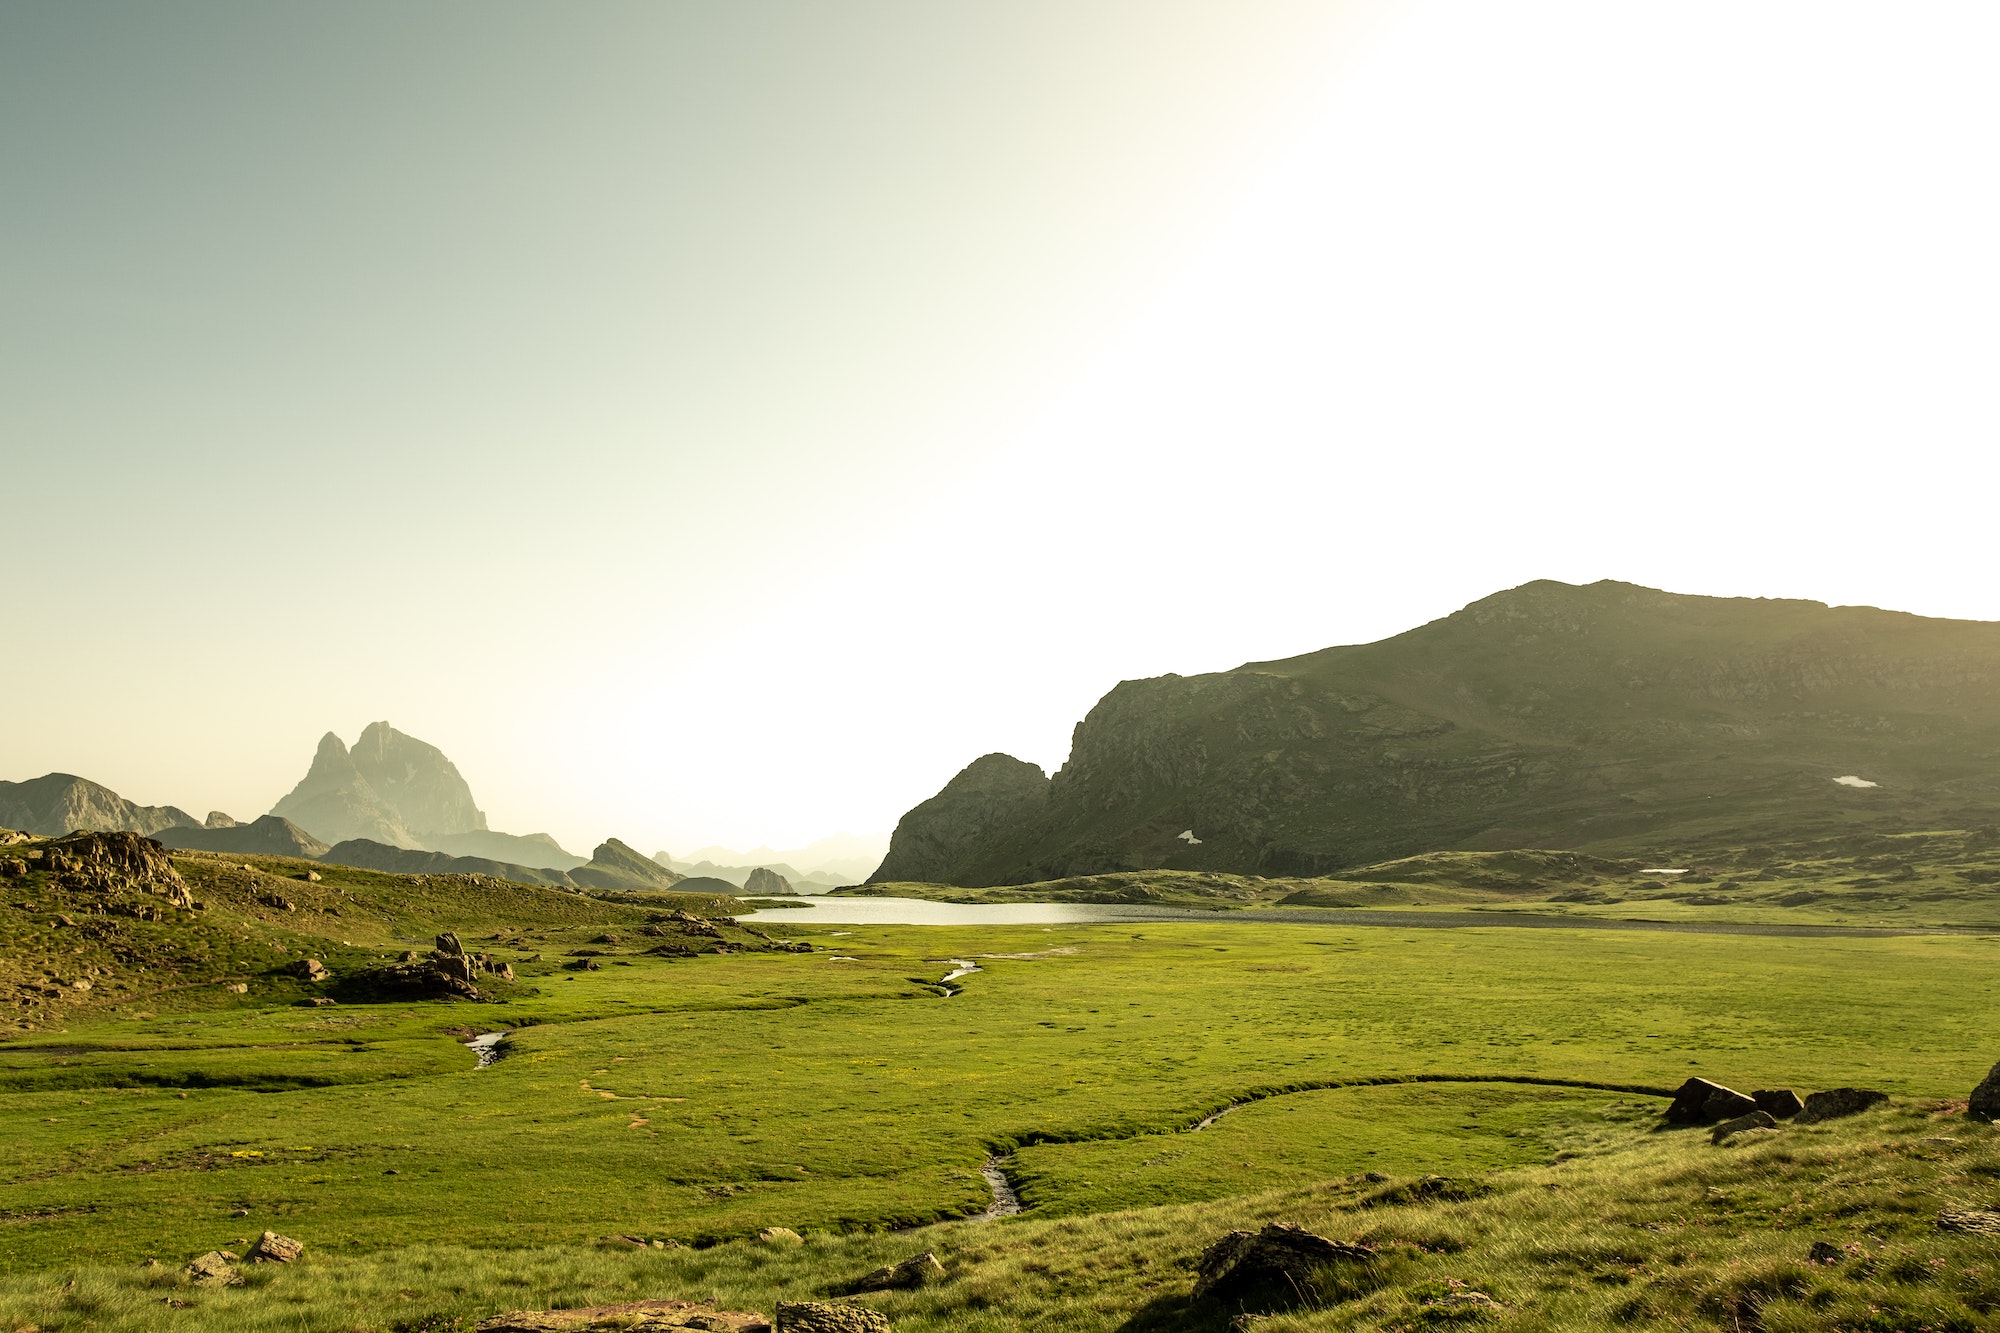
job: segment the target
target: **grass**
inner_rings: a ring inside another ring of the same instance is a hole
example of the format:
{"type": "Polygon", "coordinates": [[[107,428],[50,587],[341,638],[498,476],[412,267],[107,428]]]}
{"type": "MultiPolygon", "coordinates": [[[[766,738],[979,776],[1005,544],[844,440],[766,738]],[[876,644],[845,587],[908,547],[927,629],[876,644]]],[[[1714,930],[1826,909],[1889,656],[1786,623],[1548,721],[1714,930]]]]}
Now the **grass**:
{"type": "Polygon", "coordinates": [[[1910,1101],[1845,1121],[1794,1127],[1718,1149],[1700,1131],[1636,1134],[1615,1118],[1596,1137],[1582,1127],[1567,1161],[1486,1174],[1468,1201],[1393,1202],[1408,1182],[1347,1177],[1216,1201],[1066,1217],[946,1224],[914,1234],[822,1233],[795,1247],[741,1240],[702,1250],[628,1251],[588,1246],[485,1249],[430,1244],[354,1255],[313,1251],[294,1267],[253,1269],[243,1289],[189,1289],[168,1269],[85,1264],[0,1278],[0,1328],[266,1331],[458,1328],[503,1309],[575,1306],[661,1296],[716,1300],[722,1308],[770,1310],[777,1299],[839,1299],[846,1283],[872,1267],[925,1248],[940,1254],[948,1278],[925,1290],[860,1297],[909,1333],[955,1330],[1214,1330],[1242,1312],[1271,1333],[1471,1327],[1496,1330],[1725,1329],[1976,1333],[1996,1327],[2000,1270],[1992,1239],[1938,1231],[1937,1211],[1992,1203],[2000,1173],[2000,1131],[1968,1123],[1947,1104],[1910,1101]],[[1373,1264],[1323,1272],[1293,1299],[1251,1305],[1190,1299],[1191,1267],[1202,1249],[1226,1230],[1280,1219],[1378,1248],[1373,1264]],[[1832,1262],[1808,1261],[1815,1240],[1835,1247],[1832,1262]]]}
{"type": "Polygon", "coordinates": [[[1968,935],[1817,939],[1575,931],[1359,929],[1308,909],[1296,925],[1210,920],[1156,926],[783,928],[815,952],[777,952],[728,925],[700,957],[658,955],[688,941],[648,906],[553,890],[343,872],[285,886],[291,912],[262,905],[289,862],[177,857],[205,909],[159,922],[95,913],[31,876],[0,911],[8,968],[48,981],[94,965],[93,989],[28,1005],[0,1060],[0,1328],[374,1330],[527,1306],[694,1294],[767,1311],[775,1294],[823,1293],[875,1263],[936,1247],[960,1276],[935,1291],[871,1298],[909,1327],[1211,1328],[1227,1313],[1186,1301],[1187,1264],[1218,1231],[1276,1216],[1386,1245],[1380,1273],[1341,1276],[1271,1327],[1426,1327],[1462,1307],[1425,1301],[1470,1282],[1505,1305],[1491,1319],[1527,1327],[1722,1326],[1751,1299],[1764,1328],[1784,1310],[1936,1309],[1986,1329],[1968,1241],[1930,1233],[1937,1206],[1990,1206],[1999,1169],[1990,1131],[1949,1120],[1965,1147],[1935,1145],[1937,1108],[1985,1073],[2000,941],[1968,935]],[[1659,1101],[1632,1093],[1699,1073],[1742,1087],[1879,1085],[1904,1099],[1891,1111],[1721,1150],[1699,1135],[1652,1133],[1659,1101]],[[488,1003],[307,1003],[444,928],[517,970],[488,1003]],[[311,1259],[220,1293],[176,1285],[178,1264],[269,1228],[306,1240],[311,1259]],[[1361,1206],[1368,1197],[1430,1172],[1474,1180],[1487,1194],[1460,1204],[1361,1206]],[[989,1201],[978,1166],[1003,1153],[1030,1212],[1001,1224],[954,1222],[989,1201]],[[1801,1218],[1871,1257],[1792,1281],[1801,1218]],[[336,969],[326,987],[284,979],[276,969],[307,951],[336,969]],[[476,1072],[464,1036],[505,1029],[505,1058],[476,1072]],[[689,1247],[624,1255],[594,1244],[622,1233],[689,1247]],[[778,1250],[746,1239],[770,1224],[806,1233],[804,1250],[778,1250]],[[981,962],[949,999],[937,982],[955,956],[981,962]],[[224,968],[251,978],[240,996],[213,981],[224,968]]]}

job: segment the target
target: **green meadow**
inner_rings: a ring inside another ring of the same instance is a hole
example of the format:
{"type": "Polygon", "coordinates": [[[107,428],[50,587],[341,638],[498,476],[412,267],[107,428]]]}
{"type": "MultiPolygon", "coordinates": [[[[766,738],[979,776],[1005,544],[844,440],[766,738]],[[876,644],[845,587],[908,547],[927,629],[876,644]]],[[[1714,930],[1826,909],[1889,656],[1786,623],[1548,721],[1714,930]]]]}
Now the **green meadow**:
{"type": "MultiPolygon", "coordinates": [[[[206,904],[179,924],[91,917],[34,884],[13,905],[9,963],[46,996],[68,972],[90,972],[95,986],[34,1007],[0,1048],[0,1271],[0,1313],[21,1328],[397,1329],[539,1305],[692,1294],[739,1302],[834,1290],[839,1271],[923,1248],[950,1249],[967,1285],[872,1300],[921,1326],[1210,1327],[1217,1312],[1186,1305],[1187,1265],[1205,1240],[1249,1218],[1334,1219],[1343,1231],[1436,1208],[1479,1209],[1553,1170],[1615,1195],[1627,1170],[1705,1171],[1722,1160],[1701,1135],[1658,1133],[1659,1095],[1696,1072],[1742,1088],[1878,1086],[1910,1117],[1960,1099],[1990,1066],[2000,938],[1968,934],[1817,938],[1491,927],[1438,930],[1366,926],[1352,911],[1299,909],[1291,922],[1212,918],[1171,924],[972,927],[723,926],[716,952],[682,957],[662,907],[493,883],[484,897],[465,886],[346,870],[293,888],[290,908],[263,905],[289,864],[176,858],[206,904]],[[379,1000],[342,981],[452,928],[516,976],[487,982],[488,1003],[379,1000]],[[176,1270],[201,1251],[238,1248],[267,1228],[307,1242],[308,1260],[221,1292],[188,1289],[176,1270]],[[1432,1175],[1479,1183],[1463,1201],[1362,1203],[1366,1194],[1432,1175]],[[975,1221],[993,1200],[980,1166],[997,1157],[1027,1212],[975,1221]],[[287,978],[281,968],[310,949],[337,969],[322,986],[287,978]],[[467,1036],[505,1031],[501,1059],[478,1069],[467,1036]],[[778,1250],[753,1238],[774,1225],[804,1234],[804,1249],[778,1250]],[[613,1254],[613,1236],[676,1248],[613,1254]],[[954,958],[980,969],[942,986],[954,958]]],[[[1413,1221],[1399,1291],[1445,1255],[1413,1221]]],[[[1370,1306],[1358,1291],[1325,1295],[1327,1326],[1370,1306]]],[[[1498,1214],[1432,1229],[1514,1226],[1498,1214]]]]}

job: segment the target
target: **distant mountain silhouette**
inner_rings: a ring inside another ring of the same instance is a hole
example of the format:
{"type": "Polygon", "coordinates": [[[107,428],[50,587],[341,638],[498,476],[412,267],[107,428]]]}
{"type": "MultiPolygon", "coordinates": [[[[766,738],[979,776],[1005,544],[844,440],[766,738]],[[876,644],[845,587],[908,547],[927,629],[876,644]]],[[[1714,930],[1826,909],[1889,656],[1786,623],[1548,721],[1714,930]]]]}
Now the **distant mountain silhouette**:
{"type": "Polygon", "coordinates": [[[561,871],[474,857],[457,857],[435,851],[400,848],[365,839],[350,839],[339,843],[318,858],[329,863],[400,874],[475,874],[522,883],[574,888],[572,879],[561,871]]]}
{"type": "Polygon", "coordinates": [[[903,818],[874,880],[910,878],[982,886],[1151,867],[1287,875],[1329,872],[1434,849],[1588,848],[1609,854],[1793,839],[1829,831],[1975,827],[2000,820],[2000,626],[1805,601],[1683,596],[1611,581],[1579,587],[1545,580],[1491,596],[1438,621],[1382,641],[1204,675],[1125,681],[1105,695],[1076,729],[1070,757],[1039,798],[1032,765],[987,755],[903,818]]]}
{"type": "Polygon", "coordinates": [[[351,750],[331,731],[322,738],[308,773],[272,810],[330,845],[357,839],[398,847],[427,850],[534,867],[564,870],[585,864],[546,834],[515,835],[491,831],[464,778],[439,748],[398,731],[385,721],[369,724],[351,750]]]}
{"type": "Polygon", "coordinates": [[[70,774],[54,773],[22,782],[0,782],[0,827],[13,828],[48,838],[81,829],[102,832],[127,831],[149,836],[171,827],[197,827],[201,822],[177,807],[136,805],[100,784],[70,774]]]}

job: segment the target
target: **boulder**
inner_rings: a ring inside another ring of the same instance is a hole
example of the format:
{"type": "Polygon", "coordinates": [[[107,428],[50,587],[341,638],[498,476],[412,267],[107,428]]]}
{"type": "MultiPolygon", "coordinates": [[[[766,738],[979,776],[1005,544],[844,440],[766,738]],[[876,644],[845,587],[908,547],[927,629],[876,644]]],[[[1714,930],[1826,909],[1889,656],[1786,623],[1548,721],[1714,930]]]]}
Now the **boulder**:
{"type": "Polygon", "coordinates": [[[477,963],[462,953],[446,953],[430,960],[430,965],[433,970],[446,977],[472,985],[477,974],[477,963]]]}
{"type": "Polygon", "coordinates": [[[1757,1109],[1754,1100],[1722,1085],[1698,1077],[1688,1079],[1677,1091],[1665,1115],[1666,1123],[1676,1125],[1706,1125],[1757,1109]]]}
{"type": "Polygon", "coordinates": [[[211,1251],[200,1256],[189,1263],[182,1271],[183,1276],[194,1285],[205,1286],[239,1285],[243,1278],[234,1266],[237,1257],[232,1253],[224,1251],[211,1251]]]}
{"type": "Polygon", "coordinates": [[[1798,1124],[1809,1124],[1858,1114],[1886,1101],[1887,1094],[1876,1090],[1840,1088],[1811,1093],[1804,1101],[1803,1108],[1796,1118],[1798,1124]]]}
{"type": "Polygon", "coordinates": [[[872,1270],[852,1284],[851,1291],[860,1292],[917,1287],[943,1278],[946,1270],[933,1252],[927,1251],[899,1262],[872,1270]]]}
{"type": "Polygon", "coordinates": [[[791,1245],[803,1244],[803,1238],[794,1230],[781,1226],[767,1227],[760,1231],[757,1238],[761,1241],[791,1245]]]}
{"type": "Polygon", "coordinates": [[[1371,1247],[1336,1242],[1289,1224],[1268,1223],[1259,1231],[1230,1231],[1207,1248],[1198,1260],[1193,1295],[1196,1299],[1275,1279],[1284,1280],[1300,1287],[1313,1269],[1342,1260],[1367,1264],[1376,1254],[1371,1247]]]}
{"type": "Polygon", "coordinates": [[[712,1333],[770,1333],[771,1324],[763,1315],[752,1312],[718,1311],[709,1303],[698,1304],[675,1300],[648,1300],[623,1304],[547,1311],[518,1311],[489,1318],[476,1326],[476,1333],[557,1333],[614,1328],[624,1333],[660,1333],[665,1330],[692,1329],[712,1333]]]}
{"type": "Polygon", "coordinates": [[[1754,1091],[1751,1096],[1757,1108],[1776,1119],[1790,1119],[1803,1109],[1803,1102],[1794,1091],[1787,1089],[1754,1091]]]}
{"type": "Polygon", "coordinates": [[[289,900],[278,894],[273,893],[259,896],[256,901],[265,906],[279,911],[290,912],[296,911],[296,906],[289,900]]]}
{"type": "Polygon", "coordinates": [[[775,1326],[778,1333],[888,1333],[891,1323],[881,1312],[864,1307],[810,1302],[780,1302],[776,1306],[775,1326]]]}
{"type": "Polygon", "coordinates": [[[18,858],[0,858],[0,876],[9,877],[20,877],[27,874],[28,868],[27,862],[18,858]]]}
{"type": "Polygon", "coordinates": [[[317,883],[322,882],[322,877],[318,872],[309,870],[301,877],[306,881],[312,883],[317,883]]]}
{"type": "Polygon", "coordinates": [[[266,1229],[259,1239],[246,1253],[245,1258],[253,1262],[291,1263],[302,1255],[304,1248],[302,1243],[266,1229]]]}
{"type": "Polygon", "coordinates": [[[1808,1250],[1807,1262],[1816,1265],[1832,1265],[1840,1263],[1846,1258],[1846,1254],[1836,1245],[1823,1240],[1813,1242],[1808,1250]]]}
{"type": "Polygon", "coordinates": [[[283,971],[292,976],[313,983],[324,981],[331,975],[329,971],[318,959],[304,958],[291,961],[285,965],[283,971]]]}
{"type": "Polygon", "coordinates": [[[465,951],[459,939],[454,932],[446,932],[438,935],[435,942],[436,951],[441,954],[453,956],[463,955],[465,951]]]}
{"type": "Polygon", "coordinates": [[[226,984],[224,988],[227,992],[238,994],[247,994],[249,989],[247,983],[237,982],[226,984]]]}
{"type": "Polygon", "coordinates": [[[2000,1212],[1982,1210],[1942,1211],[1935,1222],[1940,1230],[1965,1234],[1986,1235],[2000,1235],[2000,1212]]]}
{"type": "Polygon", "coordinates": [[[1733,1135],[1749,1130],[1774,1128],[1777,1122],[1771,1114],[1761,1110],[1755,1110],[1717,1124],[1710,1130],[1712,1143],[1719,1144],[1733,1135]]]}
{"type": "Polygon", "coordinates": [[[1985,1122],[1991,1122],[2000,1118],[2000,1064],[1996,1064],[1970,1095],[1967,1111],[1968,1117],[1985,1122]]]}

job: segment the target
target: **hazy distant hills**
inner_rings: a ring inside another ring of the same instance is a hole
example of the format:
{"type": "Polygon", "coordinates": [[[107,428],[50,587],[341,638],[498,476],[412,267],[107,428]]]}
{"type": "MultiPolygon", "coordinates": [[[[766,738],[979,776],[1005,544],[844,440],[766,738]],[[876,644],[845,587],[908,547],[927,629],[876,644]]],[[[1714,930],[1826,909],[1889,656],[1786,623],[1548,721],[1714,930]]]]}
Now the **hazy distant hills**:
{"type": "Polygon", "coordinates": [[[80,828],[133,831],[148,836],[174,826],[199,827],[199,821],[174,806],[141,806],[96,783],[70,774],[53,773],[23,782],[0,782],[0,825],[47,837],[59,836],[80,828]]]}
{"type": "Polygon", "coordinates": [[[984,757],[903,819],[874,882],[912,877],[981,887],[1146,867],[1298,874],[1336,870],[1433,849],[1585,848],[1627,851],[1784,839],[1848,827],[1968,827],[2000,820],[2000,626],[1801,601],[1682,596],[1609,581],[1581,587],[1545,581],[1493,595],[1443,619],[1389,639],[1206,675],[1121,682],[1078,725],[1068,763],[1051,779],[1007,756],[984,757]]]}
{"type": "Polygon", "coordinates": [[[672,888],[686,877],[638,853],[614,837],[597,847],[590,862],[571,871],[571,877],[576,883],[595,888],[631,891],[672,888]]]}
{"type": "Polygon", "coordinates": [[[151,835],[168,847],[229,853],[286,856],[314,859],[323,858],[330,849],[327,845],[280,816],[268,815],[244,825],[232,823],[218,826],[174,827],[161,830],[151,835]]]}

